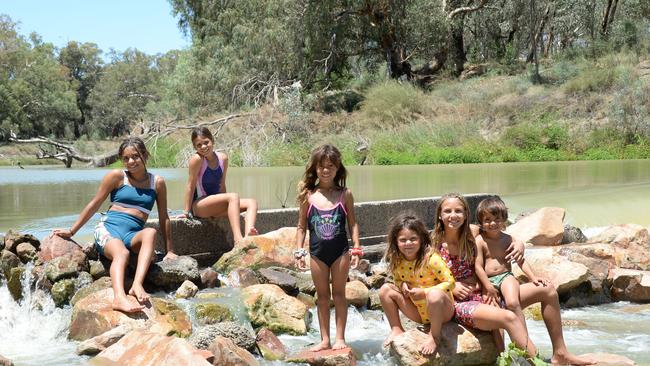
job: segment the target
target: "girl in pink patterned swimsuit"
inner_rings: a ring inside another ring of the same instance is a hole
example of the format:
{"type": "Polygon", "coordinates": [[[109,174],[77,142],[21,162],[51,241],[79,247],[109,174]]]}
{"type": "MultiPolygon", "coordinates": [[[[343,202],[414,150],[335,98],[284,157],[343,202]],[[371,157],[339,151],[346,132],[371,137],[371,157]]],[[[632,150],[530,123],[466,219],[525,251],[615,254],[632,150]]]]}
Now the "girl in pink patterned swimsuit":
{"type": "Polygon", "coordinates": [[[505,329],[514,343],[521,349],[526,349],[530,356],[534,357],[536,353],[535,347],[529,339],[525,326],[513,312],[483,303],[480,288],[474,272],[474,261],[476,250],[474,238],[470,229],[468,217],[468,204],[462,195],[452,193],[442,197],[437,207],[435,217],[436,222],[433,237],[433,244],[438,250],[455,277],[456,285],[453,292],[454,298],[455,318],[462,325],[488,331],[499,329],[505,329]]]}

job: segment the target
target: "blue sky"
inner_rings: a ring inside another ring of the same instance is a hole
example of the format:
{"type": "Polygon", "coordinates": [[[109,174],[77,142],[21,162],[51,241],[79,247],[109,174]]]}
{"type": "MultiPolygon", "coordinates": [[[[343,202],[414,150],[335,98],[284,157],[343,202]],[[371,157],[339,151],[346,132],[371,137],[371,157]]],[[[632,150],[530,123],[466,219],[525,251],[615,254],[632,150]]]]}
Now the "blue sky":
{"type": "Polygon", "coordinates": [[[5,14],[18,24],[20,34],[27,36],[32,32],[38,33],[44,41],[52,43],[58,47],[65,46],[69,41],[88,42],[96,43],[105,54],[112,48],[120,52],[132,46],[148,54],[164,53],[169,50],[185,48],[191,44],[190,40],[183,36],[171,12],[172,8],[168,0],[0,0],[0,14],[5,14]]]}

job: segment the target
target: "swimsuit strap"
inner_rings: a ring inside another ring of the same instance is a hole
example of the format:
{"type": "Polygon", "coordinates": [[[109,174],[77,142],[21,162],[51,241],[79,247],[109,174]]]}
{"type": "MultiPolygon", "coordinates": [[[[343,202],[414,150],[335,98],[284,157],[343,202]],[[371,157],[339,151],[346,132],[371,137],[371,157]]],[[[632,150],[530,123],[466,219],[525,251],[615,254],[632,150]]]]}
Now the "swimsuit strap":
{"type": "Polygon", "coordinates": [[[337,204],[340,204],[345,214],[347,215],[348,213],[345,206],[344,197],[347,190],[347,188],[343,188],[343,189],[340,196],[338,201],[337,204]]]}

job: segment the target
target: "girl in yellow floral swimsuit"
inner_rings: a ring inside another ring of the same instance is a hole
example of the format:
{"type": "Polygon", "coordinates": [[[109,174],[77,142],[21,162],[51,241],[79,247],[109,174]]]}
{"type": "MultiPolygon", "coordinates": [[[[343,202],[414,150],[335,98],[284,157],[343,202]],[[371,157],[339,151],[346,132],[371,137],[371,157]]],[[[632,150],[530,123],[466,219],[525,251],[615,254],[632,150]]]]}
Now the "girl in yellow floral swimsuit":
{"type": "Polygon", "coordinates": [[[412,214],[402,213],[391,220],[388,236],[388,243],[385,258],[395,283],[383,285],[380,291],[380,299],[391,329],[390,336],[384,341],[384,346],[388,346],[396,336],[404,332],[399,316],[399,311],[403,312],[408,318],[422,324],[430,324],[430,340],[423,345],[420,350],[422,354],[429,355],[434,354],[440,341],[440,335],[442,324],[450,320],[454,314],[452,289],[454,289],[455,281],[445,262],[436,250],[432,248],[430,236],[423,222],[412,214]]]}

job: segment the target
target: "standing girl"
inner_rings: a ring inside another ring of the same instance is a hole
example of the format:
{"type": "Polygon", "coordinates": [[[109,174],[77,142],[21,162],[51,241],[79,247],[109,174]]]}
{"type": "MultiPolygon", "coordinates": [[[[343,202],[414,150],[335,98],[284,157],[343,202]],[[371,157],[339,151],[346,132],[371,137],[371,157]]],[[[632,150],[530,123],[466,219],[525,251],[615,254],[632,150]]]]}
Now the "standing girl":
{"type": "Polygon", "coordinates": [[[387,283],[382,286],[379,293],[381,303],[391,328],[391,333],[384,342],[384,346],[388,346],[396,336],[404,332],[399,315],[400,310],[410,319],[421,324],[430,324],[430,338],[426,344],[422,345],[420,352],[425,355],[434,354],[440,342],[442,324],[450,320],[454,314],[452,291],[455,284],[454,278],[437,251],[431,245],[431,239],[425,225],[420,219],[409,213],[402,213],[391,220],[388,235],[388,244],[384,258],[388,264],[389,271],[392,275],[395,283],[391,284],[387,283]]]}
{"type": "Polygon", "coordinates": [[[149,300],[149,296],[143,287],[143,282],[154,252],[156,229],[143,227],[155,203],[157,204],[158,214],[161,231],[167,252],[165,259],[176,257],[172,250],[171,227],[167,211],[166,186],[162,177],[149,173],[146,168],[146,161],[149,155],[143,141],[138,138],[128,138],[120,145],[118,154],[127,170],[113,170],[105,175],[95,196],[85,207],[76,221],[69,229],[55,229],[52,234],[67,238],[72,237],[90,218],[94,214],[109,195],[111,204],[108,211],[97,226],[94,235],[95,240],[94,244],[99,253],[112,261],[110,268],[110,275],[114,294],[113,309],[125,312],[137,312],[144,308],[143,304],[149,300]],[[128,297],[124,289],[124,277],[129,258],[130,250],[138,253],[137,267],[132,286],[128,293],[136,298],[137,302],[128,297]]]}
{"type": "Polygon", "coordinates": [[[334,299],[336,326],[336,337],[332,348],[336,350],[347,347],[345,343],[345,329],[347,317],[347,302],[345,296],[345,288],[350,267],[355,268],[363,252],[359,243],[359,231],[354,212],[354,200],[351,191],[345,187],[347,172],[342,163],[340,152],[334,145],[325,144],[313,150],[302,180],[299,185],[298,201],[300,205],[296,243],[299,248],[294,254],[298,268],[304,268],[307,252],[303,249],[306,227],[310,234],[309,246],[311,275],[317,292],[317,310],[322,341],[310,351],[318,351],[330,348],[329,322],[330,318],[330,296],[334,299]],[[354,248],[350,250],[346,231],[346,222],[351,235],[354,248]]]}
{"type": "Polygon", "coordinates": [[[189,177],[185,192],[183,217],[189,217],[194,216],[203,218],[228,216],[235,244],[243,239],[240,224],[240,213],[246,210],[245,223],[245,236],[257,235],[257,231],[254,227],[257,213],[257,202],[253,199],[241,199],[237,193],[227,193],[226,186],[226,175],[228,167],[228,156],[224,153],[214,151],[214,139],[208,128],[204,127],[194,128],[191,134],[192,143],[196,153],[189,159],[189,177]]]}

